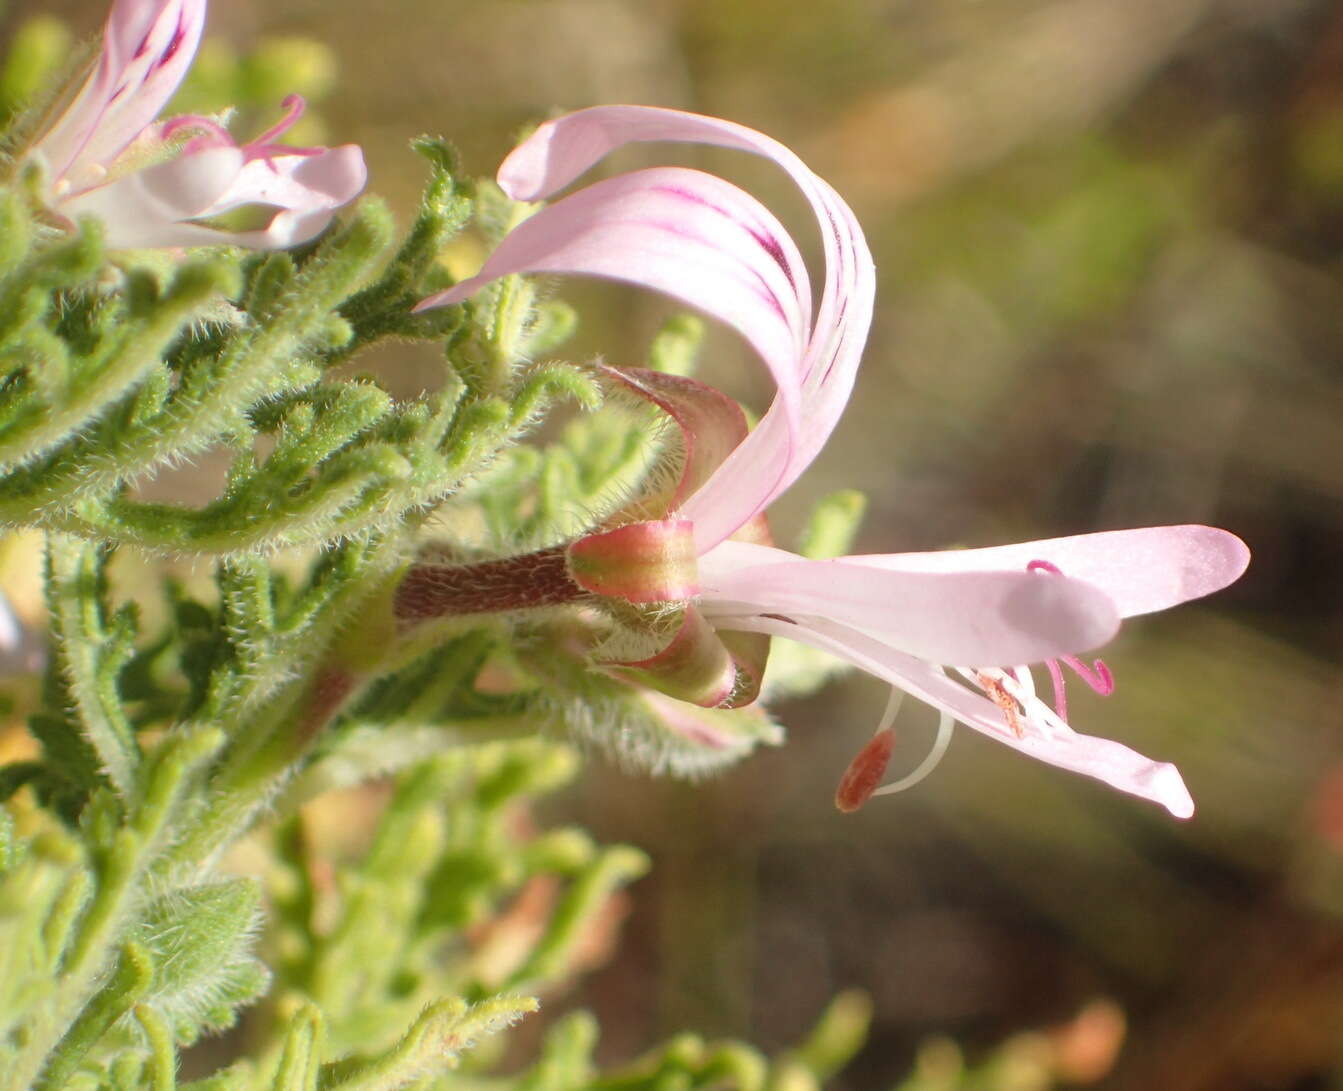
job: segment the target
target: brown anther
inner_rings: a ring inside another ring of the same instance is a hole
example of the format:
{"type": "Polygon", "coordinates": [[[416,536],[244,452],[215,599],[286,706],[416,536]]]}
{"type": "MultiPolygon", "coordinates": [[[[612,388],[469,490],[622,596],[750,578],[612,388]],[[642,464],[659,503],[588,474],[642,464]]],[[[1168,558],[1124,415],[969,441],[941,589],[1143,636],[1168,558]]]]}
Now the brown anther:
{"type": "Polygon", "coordinates": [[[837,809],[844,813],[852,813],[866,803],[883,779],[894,747],[895,733],[893,727],[876,732],[852,760],[842,776],[836,791],[835,802],[837,809]]]}
{"type": "Polygon", "coordinates": [[[1026,733],[1021,721],[1021,708],[1018,702],[1005,688],[999,680],[982,671],[976,673],[976,680],[987,696],[1003,713],[1009,728],[1017,739],[1023,739],[1026,733]]]}

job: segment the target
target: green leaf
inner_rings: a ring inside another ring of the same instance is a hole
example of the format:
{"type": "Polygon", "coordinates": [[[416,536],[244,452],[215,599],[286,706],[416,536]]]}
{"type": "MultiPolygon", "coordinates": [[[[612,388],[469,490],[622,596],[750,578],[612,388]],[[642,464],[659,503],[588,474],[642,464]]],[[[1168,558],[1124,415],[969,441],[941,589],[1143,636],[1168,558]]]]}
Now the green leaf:
{"type": "Polygon", "coordinates": [[[681,376],[693,375],[705,333],[705,323],[697,316],[685,314],[674,316],[666,321],[655,336],[649,350],[648,365],[651,369],[681,376]]]}
{"type": "Polygon", "coordinates": [[[0,78],[0,123],[5,123],[18,111],[30,105],[45,88],[46,84],[66,62],[72,46],[72,37],[66,25],[52,16],[39,15],[29,19],[14,33],[0,78]]]}
{"type": "Polygon", "coordinates": [[[644,875],[651,864],[646,854],[630,846],[618,845],[602,850],[598,856],[570,885],[550,919],[545,932],[526,961],[514,974],[509,983],[511,988],[528,987],[562,978],[568,971],[576,949],[582,941],[588,927],[601,911],[616,889],[644,875]]]}
{"type": "Polygon", "coordinates": [[[848,553],[866,512],[867,497],[857,490],[840,490],[823,497],[812,509],[799,543],[799,554],[812,559],[828,559],[848,553]]]}
{"type": "Polygon", "coordinates": [[[152,955],[155,966],[154,984],[142,1001],[175,1027],[179,1041],[190,1042],[202,1029],[218,1029],[231,1023],[234,1009],[254,1000],[267,987],[269,976],[251,954],[261,922],[260,891],[254,879],[235,879],[175,890],[159,896],[144,910],[135,937],[152,955]]]}
{"type": "Polygon", "coordinates": [[[63,680],[73,704],[73,720],[68,722],[96,757],[99,773],[107,778],[124,801],[130,799],[137,789],[137,774],[142,757],[132,724],[127,718],[117,679],[133,652],[134,619],[131,613],[120,613],[109,623],[105,610],[107,554],[99,546],[55,534],[48,541],[48,595],[52,610],[52,623],[63,680]]]}
{"type": "Polygon", "coordinates": [[[531,997],[497,996],[473,1006],[455,998],[442,1000],[428,1007],[399,1041],[386,1052],[367,1060],[352,1059],[324,1066],[319,1086],[324,1091],[394,1091],[446,1067],[454,1066],[462,1052],[470,1049],[480,1037],[496,1033],[539,1008],[537,1001],[531,997]]]}

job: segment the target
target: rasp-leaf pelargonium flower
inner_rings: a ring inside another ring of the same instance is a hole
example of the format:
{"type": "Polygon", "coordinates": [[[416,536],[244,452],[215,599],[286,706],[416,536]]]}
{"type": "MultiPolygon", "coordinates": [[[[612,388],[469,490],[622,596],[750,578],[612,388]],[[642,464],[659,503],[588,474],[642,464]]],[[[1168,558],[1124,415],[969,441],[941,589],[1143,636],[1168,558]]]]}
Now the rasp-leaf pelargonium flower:
{"type": "Polygon", "coordinates": [[[717,391],[691,380],[631,369],[607,369],[613,380],[663,409],[680,430],[684,457],[681,479],[658,515],[582,537],[565,550],[568,578],[589,592],[641,603],[684,602],[684,620],[670,644],[652,658],[615,665],[625,676],[704,706],[739,705],[755,698],[762,658],[746,634],[781,635],[831,652],[939,708],[948,724],[954,719],[1043,761],[1091,776],[1188,817],[1194,805],[1178,771],[1115,742],[1077,734],[1056,709],[1037,698],[1027,663],[1048,663],[1057,683],[1061,657],[1104,690],[1110,681],[1073,658],[1113,637],[1121,618],[1166,608],[1224,587],[1243,572],[1249,552],[1233,534],[1203,526],[1160,527],[1080,536],[981,550],[809,560],[770,546],[761,515],[817,455],[847,403],[871,319],[875,280],[867,244],[849,207],[791,151],[764,135],[731,122],[662,109],[618,105],[584,110],[545,124],[505,160],[499,184],[516,200],[547,199],[617,147],[633,141],[693,141],[736,148],[769,157],[789,172],[817,214],[826,262],[821,298],[813,316],[810,281],[795,244],[770,212],[734,185],[702,172],[674,168],[634,171],[590,186],[532,215],[503,240],[477,276],[420,304],[425,307],[460,301],[497,277],[518,273],[581,273],[625,280],[670,294],[736,327],[761,356],[777,384],[777,396],[758,426],[749,432],[739,409],[717,391]]]}
{"type": "Polygon", "coordinates": [[[193,61],[205,22],[206,0],[114,0],[96,65],[76,95],[19,159],[40,166],[45,202],[58,221],[71,225],[79,216],[94,215],[104,223],[107,245],[119,249],[229,244],[265,249],[294,246],[320,234],[338,210],[364,189],[366,170],[361,150],[355,144],[336,147],[289,147],[275,141],[301,117],[304,102],[296,95],[285,100],[281,123],[241,146],[211,117],[185,116],[156,121],[193,61]],[[245,207],[265,217],[264,227],[238,231],[215,230],[209,220],[245,207]]]}

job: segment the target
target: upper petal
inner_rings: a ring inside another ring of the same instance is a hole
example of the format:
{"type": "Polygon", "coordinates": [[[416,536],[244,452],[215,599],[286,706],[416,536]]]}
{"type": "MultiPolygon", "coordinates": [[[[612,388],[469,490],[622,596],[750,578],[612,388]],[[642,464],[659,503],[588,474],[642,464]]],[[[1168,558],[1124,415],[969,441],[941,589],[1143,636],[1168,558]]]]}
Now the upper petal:
{"type": "Polygon", "coordinates": [[[67,109],[35,145],[33,151],[44,157],[55,179],[71,174],[70,182],[77,189],[93,181],[89,170],[111,162],[157,117],[180,84],[195,55],[205,20],[206,0],[115,0],[105,27],[102,50],[94,70],[67,109]]]}
{"type": "Polygon", "coordinates": [[[1046,578],[1025,571],[901,572],[836,561],[812,561],[775,549],[727,541],[701,558],[701,610],[720,627],[733,628],[742,617],[771,615],[804,624],[822,618],[876,634],[885,645],[935,663],[998,665],[1041,661],[1065,653],[1089,649],[1110,640],[1120,623],[1114,605],[1101,590],[1072,578],[1046,578]],[[764,562],[752,564],[739,559],[753,557],[764,562]]]}
{"type": "MultiPolygon", "coordinates": [[[[499,170],[499,182],[510,195],[521,200],[540,200],[564,187],[615,148],[635,141],[672,141],[709,143],[769,157],[787,171],[802,191],[818,219],[825,257],[824,286],[811,331],[794,362],[795,385],[784,384],[777,363],[766,357],[781,392],[758,427],[684,507],[683,514],[695,522],[698,547],[706,551],[760,511],[793,482],[824,445],[848,399],[871,320],[875,278],[871,257],[857,220],[842,199],[786,146],[750,128],[712,117],[659,108],[636,106],[605,106],[580,111],[546,123],[509,155],[499,170]]],[[[786,234],[764,244],[769,257],[783,270],[808,311],[806,275],[786,234]]]]}
{"type": "Polygon", "coordinates": [[[567,185],[612,150],[632,142],[661,141],[694,142],[733,148],[768,157],[789,173],[810,204],[818,220],[825,257],[824,283],[811,337],[801,363],[804,412],[798,431],[778,427],[778,401],[752,435],[685,509],[685,516],[696,521],[699,546],[704,550],[729,536],[735,527],[723,514],[733,509],[733,496],[748,499],[742,490],[756,486],[753,475],[774,458],[761,458],[755,447],[788,451],[783,474],[767,480],[767,490],[747,519],[790,485],[821,449],[846,405],[871,322],[875,280],[873,262],[861,229],[849,206],[789,148],[760,132],[723,119],[655,107],[620,105],[585,109],[545,123],[506,159],[499,172],[500,184],[516,199],[537,200],[567,185]]]}
{"type": "Polygon", "coordinates": [[[1200,525],[1178,525],[1103,532],[987,548],[902,554],[854,556],[843,559],[848,563],[907,572],[1022,570],[1034,559],[1051,563],[1069,577],[1075,577],[1104,590],[1125,617],[1157,611],[1210,594],[1231,584],[1245,571],[1251,554],[1243,541],[1227,531],[1200,525]]]}
{"type": "MultiPolygon", "coordinates": [[[[594,184],[534,214],[512,231],[491,255],[478,275],[422,302],[417,310],[460,301],[494,279],[514,273],[567,273],[599,276],[629,282],[668,294],[736,328],[764,360],[777,384],[783,414],[796,430],[802,376],[800,366],[811,327],[804,266],[793,242],[772,214],[746,192],[710,174],[678,168],[662,168],[629,173],[594,184]]],[[[763,487],[768,490],[784,469],[786,449],[775,460],[779,464],[763,487]]],[[[747,509],[742,522],[755,512],[747,509]]]]}

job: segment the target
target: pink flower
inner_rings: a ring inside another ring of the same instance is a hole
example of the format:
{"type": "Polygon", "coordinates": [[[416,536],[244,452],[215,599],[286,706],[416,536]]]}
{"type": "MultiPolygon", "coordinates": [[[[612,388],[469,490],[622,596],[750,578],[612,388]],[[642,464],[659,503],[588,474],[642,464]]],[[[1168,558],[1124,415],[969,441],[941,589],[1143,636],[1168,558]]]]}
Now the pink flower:
{"type": "Polygon", "coordinates": [[[6,595],[0,591],[0,680],[40,670],[45,660],[44,645],[38,634],[23,624],[6,595]]]}
{"type": "MultiPolygon", "coordinates": [[[[964,590],[943,588],[935,579],[1027,575],[1044,583],[1065,583],[1098,589],[1122,618],[1161,610],[1216,591],[1237,579],[1248,563],[1249,551],[1236,536],[1215,528],[1188,525],[1113,531],[988,548],[909,554],[865,555],[818,562],[765,546],[727,541],[700,558],[699,608],[714,629],[781,635],[828,651],[941,710],[945,715],[1039,760],[1099,779],[1113,787],[1158,802],[1177,817],[1190,817],[1194,805],[1175,766],[1147,759],[1119,743],[1074,732],[1063,715],[1061,679],[1054,664],[1055,708],[1038,696],[1027,663],[1056,658],[1058,630],[1031,632],[1041,615],[1039,604],[1030,601],[1021,631],[1011,632],[1015,618],[1009,591],[999,605],[971,582],[964,590]],[[1067,574],[1067,579],[1035,571],[1040,561],[1067,574]],[[973,664],[1022,664],[987,668],[973,664]]],[[[1101,693],[1110,691],[1108,671],[1091,681],[1101,693]]],[[[1100,642],[1088,639],[1071,648],[1078,652],[1100,642]]]]}
{"type": "MultiPolygon", "coordinates": [[[[610,665],[629,679],[707,707],[746,704],[758,694],[765,649],[750,634],[786,636],[830,652],[939,708],[948,727],[954,719],[1029,755],[1160,803],[1181,818],[1194,809],[1179,772],[1114,742],[1078,734],[1064,720],[1060,656],[1102,692],[1111,684],[1103,666],[1089,669],[1071,656],[1110,640],[1121,618],[1158,610],[1217,590],[1240,576],[1249,553],[1236,536],[1208,527],[1165,527],[1087,535],[981,550],[809,560],[768,545],[761,513],[809,464],[829,436],[847,400],[870,323],[875,280],[866,243],[849,207],[790,151],[768,137],[729,122],[661,109],[617,105],[581,111],[545,124],[504,161],[498,181],[517,200],[547,198],[615,148],[632,141],[679,139],[735,147],[769,157],[789,172],[816,212],[827,261],[821,298],[813,318],[808,276],[793,242],[771,214],[750,196],[715,176],[674,168],[638,171],[594,184],[534,214],[503,241],[477,276],[420,304],[423,308],[459,301],[497,277],[517,273],[582,273],[626,280],[673,295],[734,326],[760,354],[777,383],[777,397],[759,425],[749,432],[739,406],[702,383],[650,371],[606,369],[608,376],[667,412],[680,429],[685,454],[681,479],[655,518],[579,538],[566,552],[568,578],[590,592],[644,603],[685,601],[684,619],[670,643],[653,657],[610,665]],[[1026,663],[1048,662],[1058,693],[1054,710],[1036,695],[1026,663]]],[[[866,746],[848,783],[865,799],[884,767],[889,738],[866,746]]]]}
{"type": "Polygon", "coordinates": [[[294,148],[274,142],[302,116],[303,100],[295,95],[285,100],[283,121],[248,144],[238,146],[221,125],[206,117],[188,116],[154,122],[179,85],[196,53],[205,18],[206,0],[114,0],[97,66],[67,108],[27,151],[25,158],[42,166],[48,206],[66,223],[90,214],[104,221],[108,246],[130,248],[231,244],[264,249],[293,246],[313,238],[327,226],[336,210],[356,197],[366,182],[366,170],[359,147],[294,148]],[[201,222],[248,205],[273,212],[264,228],[235,232],[212,229],[201,222]]]}

